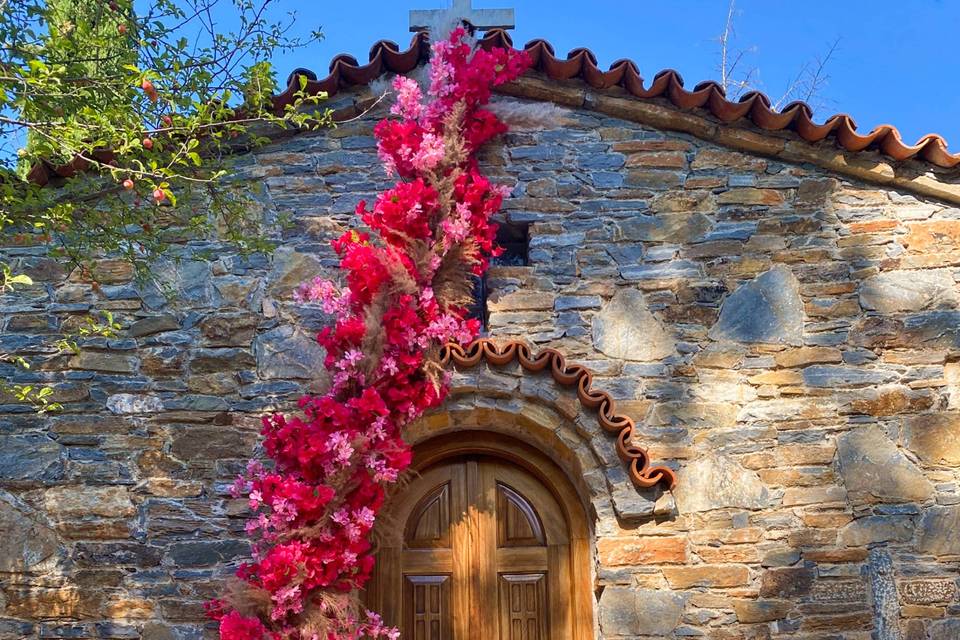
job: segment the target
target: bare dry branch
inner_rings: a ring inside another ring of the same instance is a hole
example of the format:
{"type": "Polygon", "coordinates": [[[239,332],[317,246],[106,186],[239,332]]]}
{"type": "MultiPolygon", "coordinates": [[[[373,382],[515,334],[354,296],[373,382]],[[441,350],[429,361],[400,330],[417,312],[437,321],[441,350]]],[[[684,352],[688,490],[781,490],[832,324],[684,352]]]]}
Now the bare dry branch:
{"type": "MultiPolygon", "coordinates": [[[[742,48],[735,48],[736,33],[735,24],[737,14],[735,0],[729,0],[728,8],[723,30],[717,39],[719,46],[719,65],[720,83],[729,99],[734,100],[750,90],[762,90],[759,80],[760,71],[758,66],[752,65],[744,70],[748,54],[756,52],[756,47],[742,48]]],[[[791,101],[800,100],[808,103],[814,111],[824,106],[821,95],[829,80],[827,68],[838,49],[840,42],[839,36],[831,44],[825,53],[817,56],[812,60],[804,63],[785,89],[780,98],[773,103],[773,108],[779,110],[791,101]]]]}

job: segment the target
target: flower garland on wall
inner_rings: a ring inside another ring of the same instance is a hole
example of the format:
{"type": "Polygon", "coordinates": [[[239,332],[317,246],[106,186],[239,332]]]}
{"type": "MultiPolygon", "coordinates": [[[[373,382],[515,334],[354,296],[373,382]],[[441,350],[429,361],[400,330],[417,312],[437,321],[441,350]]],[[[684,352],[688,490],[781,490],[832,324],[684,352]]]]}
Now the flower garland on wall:
{"type": "Polygon", "coordinates": [[[508,49],[474,50],[463,27],[433,45],[427,96],[415,80],[397,76],[393,84],[398,99],[390,112],[399,118],[382,120],[375,129],[380,160],[398,181],[370,206],[362,201],[356,211],[370,232],[349,231],[334,242],[345,285],[318,278],[298,289],[299,300],[319,303],[336,321],[317,336],[327,354],[324,365],[331,373],[331,385],[323,396],[304,395],[298,402],[303,416],[272,415],[264,418],[264,448],[274,465],[267,467],[253,461],[235,487],[235,496],[246,495],[254,515],[246,527],[254,542],[252,561],[241,566],[226,596],[209,604],[209,614],[219,621],[221,640],[356,640],[362,638],[399,638],[397,630],[385,626],[376,614],[362,610],[355,592],[369,580],[374,562],[371,534],[387,488],[409,466],[413,452],[401,437],[405,426],[444,400],[449,379],[438,363],[440,347],[450,341],[466,345],[478,335],[479,321],[465,318],[476,277],[484,272],[495,247],[496,225],[489,221],[511,189],[493,184],[480,173],[475,153],[486,142],[507,128],[485,105],[489,102],[492,87],[518,78],[530,64],[524,53],[508,49]]]}

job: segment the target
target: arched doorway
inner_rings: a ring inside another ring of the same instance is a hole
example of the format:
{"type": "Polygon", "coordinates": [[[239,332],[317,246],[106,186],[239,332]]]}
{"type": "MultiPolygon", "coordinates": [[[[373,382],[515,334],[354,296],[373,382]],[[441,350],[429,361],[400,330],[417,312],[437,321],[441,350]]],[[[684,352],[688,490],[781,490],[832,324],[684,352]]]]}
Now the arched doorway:
{"type": "Polygon", "coordinates": [[[404,640],[585,640],[594,637],[589,529],[582,501],[562,470],[539,450],[506,436],[486,431],[463,431],[428,441],[415,449],[414,467],[420,474],[391,498],[378,523],[380,545],[375,573],[367,589],[367,606],[382,613],[386,622],[400,627],[404,640]]]}

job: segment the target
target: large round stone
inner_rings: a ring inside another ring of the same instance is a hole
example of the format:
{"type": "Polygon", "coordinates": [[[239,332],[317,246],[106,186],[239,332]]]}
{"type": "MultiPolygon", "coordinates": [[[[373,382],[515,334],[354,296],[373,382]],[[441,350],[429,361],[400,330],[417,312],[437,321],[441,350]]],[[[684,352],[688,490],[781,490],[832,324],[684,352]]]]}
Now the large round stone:
{"type": "Polygon", "coordinates": [[[634,289],[621,289],[611,299],[593,319],[593,341],[596,348],[603,353],[611,357],[637,361],[652,361],[659,360],[674,353],[675,343],[658,319],[651,313],[641,292],[634,289]]]}

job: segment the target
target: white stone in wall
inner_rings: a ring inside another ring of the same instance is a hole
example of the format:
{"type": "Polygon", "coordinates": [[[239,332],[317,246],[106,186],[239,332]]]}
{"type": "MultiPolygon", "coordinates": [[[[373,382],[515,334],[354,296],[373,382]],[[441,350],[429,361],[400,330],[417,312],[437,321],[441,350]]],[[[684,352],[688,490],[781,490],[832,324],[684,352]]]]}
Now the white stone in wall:
{"type": "Polygon", "coordinates": [[[678,483],[673,492],[680,514],[708,511],[724,508],[762,509],[770,505],[770,493],[756,473],[746,469],[729,457],[721,454],[711,453],[689,463],[680,472],[683,482],[678,483]]]}
{"type": "Polygon", "coordinates": [[[637,361],[653,361],[662,359],[674,353],[675,343],[662,324],[649,310],[643,294],[635,289],[620,289],[593,319],[593,343],[598,350],[611,357],[637,361]]]}
{"type": "Polygon", "coordinates": [[[162,400],[158,397],[149,395],[140,395],[122,393],[109,396],[106,403],[108,409],[115,414],[129,414],[152,413],[163,411],[164,408],[162,400]]]}
{"type": "Polygon", "coordinates": [[[860,303],[863,308],[885,313],[909,311],[918,311],[936,308],[956,308],[958,303],[957,286],[949,270],[938,269],[927,271],[916,271],[910,270],[886,272],[867,278],[860,286],[859,293],[860,303]]]}

